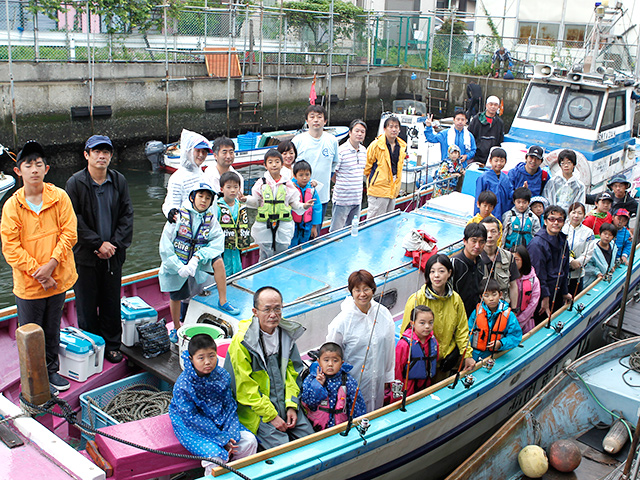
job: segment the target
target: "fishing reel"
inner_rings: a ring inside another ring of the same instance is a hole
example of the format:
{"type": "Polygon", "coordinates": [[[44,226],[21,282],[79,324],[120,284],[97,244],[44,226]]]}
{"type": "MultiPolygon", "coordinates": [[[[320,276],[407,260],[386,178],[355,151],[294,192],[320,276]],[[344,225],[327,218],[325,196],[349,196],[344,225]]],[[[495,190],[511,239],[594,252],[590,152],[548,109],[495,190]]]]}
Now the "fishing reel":
{"type": "Polygon", "coordinates": [[[585,306],[583,303],[578,303],[580,304],[575,305],[576,310],[580,315],[584,311],[586,307],[585,306]]]}
{"type": "Polygon", "coordinates": [[[398,399],[402,397],[403,395],[403,385],[402,381],[398,380],[393,380],[390,384],[393,399],[398,399]]]}
{"type": "Polygon", "coordinates": [[[563,333],[561,333],[564,326],[563,322],[561,321],[557,321],[555,325],[552,326],[553,329],[556,333],[561,335],[563,333]]]}
{"type": "Polygon", "coordinates": [[[612,278],[612,274],[611,272],[607,272],[603,277],[603,281],[608,282],[610,282],[612,278]]]}
{"type": "Polygon", "coordinates": [[[367,441],[364,436],[366,433],[370,425],[370,421],[366,417],[361,420],[359,424],[355,427],[363,441],[363,445],[367,445],[367,441]]]}
{"type": "Polygon", "coordinates": [[[475,382],[475,379],[473,375],[472,374],[468,374],[462,378],[462,382],[463,386],[467,389],[471,387],[475,382]]]}
{"type": "Polygon", "coordinates": [[[487,372],[490,372],[493,368],[495,365],[495,360],[492,358],[488,358],[484,360],[484,367],[486,368],[487,372]]]}

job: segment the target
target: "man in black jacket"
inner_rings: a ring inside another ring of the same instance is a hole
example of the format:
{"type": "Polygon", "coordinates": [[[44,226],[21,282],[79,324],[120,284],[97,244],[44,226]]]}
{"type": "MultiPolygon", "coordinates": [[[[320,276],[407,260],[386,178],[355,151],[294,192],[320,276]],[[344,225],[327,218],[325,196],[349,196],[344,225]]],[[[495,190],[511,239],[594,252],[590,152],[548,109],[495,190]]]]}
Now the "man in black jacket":
{"type": "Polygon", "coordinates": [[[119,350],[122,336],[120,305],[121,275],[126,250],[132,242],[133,228],[133,209],[125,176],[116,171],[108,168],[113,155],[113,146],[109,137],[94,135],[86,141],[84,154],[88,167],[76,173],[67,181],[66,190],[70,197],[78,220],[78,241],[73,250],[79,279],[74,287],[79,327],[103,337],[106,343],[105,358],[115,364],[123,359],[119,350]]]}
{"type": "Polygon", "coordinates": [[[489,96],[486,102],[486,110],[473,117],[468,128],[469,132],[473,135],[476,142],[477,150],[472,162],[479,162],[483,167],[486,162],[491,148],[495,146],[500,146],[504,138],[504,124],[497,112],[500,106],[500,101],[498,97],[494,96],[489,96]]]}

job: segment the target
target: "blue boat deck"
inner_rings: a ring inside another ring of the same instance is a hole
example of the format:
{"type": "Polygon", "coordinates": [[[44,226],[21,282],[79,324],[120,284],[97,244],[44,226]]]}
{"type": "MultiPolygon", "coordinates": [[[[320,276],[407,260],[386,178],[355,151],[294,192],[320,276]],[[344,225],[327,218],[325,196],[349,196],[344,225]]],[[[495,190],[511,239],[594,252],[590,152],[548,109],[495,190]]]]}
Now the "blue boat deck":
{"type": "MultiPolygon", "coordinates": [[[[237,318],[250,318],[253,293],[262,287],[269,285],[277,287],[283,295],[286,317],[296,316],[318,307],[316,300],[321,295],[323,304],[339,301],[344,298],[348,277],[352,272],[363,268],[369,270],[376,278],[377,285],[383,285],[385,272],[389,272],[387,282],[414,271],[402,245],[404,237],[412,228],[422,228],[437,239],[438,250],[448,252],[460,246],[463,235],[464,222],[429,217],[427,210],[421,209],[410,213],[396,212],[381,220],[368,223],[361,227],[357,236],[351,236],[348,230],[343,230],[288,251],[242,272],[236,279],[232,279],[227,288],[227,299],[242,312],[237,318]]],[[[216,287],[212,286],[206,295],[196,297],[191,302],[200,302],[210,309],[217,310],[219,296],[216,287]]]]}

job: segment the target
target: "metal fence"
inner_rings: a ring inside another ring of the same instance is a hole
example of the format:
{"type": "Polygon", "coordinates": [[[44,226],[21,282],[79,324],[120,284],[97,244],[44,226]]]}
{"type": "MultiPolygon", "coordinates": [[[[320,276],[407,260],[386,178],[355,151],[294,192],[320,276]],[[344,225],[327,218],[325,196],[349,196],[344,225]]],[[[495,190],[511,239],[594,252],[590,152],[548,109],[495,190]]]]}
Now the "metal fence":
{"type": "MultiPolygon", "coordinates": [[[[237,49],[243,69],[247,64],[266,65],[293,65],[305,67],[311,74],[316,67],[366,65],[403,66],[478,75],[491,74],[491,58],[498,47],[504,46],[512,52],[514,76],[523,75],[531,64],[544,62],[567,68],[583,61],[588,39],[567,41],[551,39],[493,37],[481,35],[440,33],[436,25],[443,25],[442,16],[408,14],[383,14],[371,12],[348,21],[336,14],[332,21],[329,12],[306,12],[243,4],[230,4],[225,8],[189,8],[170,15],[160,6],[152,12],[155,26],[143,32],[129,25],[116,30],[97,14],[86,15],[86,3],[76,3],[53,19],[41,13],[34,15],[28,10],[26,2],[10,1],[0,11],[0,61],[9,59],[13,61],[114,62],[126,61],[147,62],[203,62],[205,48],[237,49]]],[[[637,44],[630,46],[616,44],[600,53],[599,63],[617,69],[635,69],[637,44]]]]}

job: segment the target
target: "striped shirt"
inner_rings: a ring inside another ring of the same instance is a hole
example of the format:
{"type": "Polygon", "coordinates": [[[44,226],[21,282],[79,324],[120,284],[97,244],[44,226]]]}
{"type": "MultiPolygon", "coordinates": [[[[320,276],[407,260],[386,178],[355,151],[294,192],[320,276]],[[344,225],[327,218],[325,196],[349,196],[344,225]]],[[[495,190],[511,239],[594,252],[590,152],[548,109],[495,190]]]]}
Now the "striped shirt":
{"type": "Polygon", "coordinates": [[[358,150],[354,149],[349,140],[339,147],[338,154],[339,159],[335,170],[336,180],[333,192],[333,204],[347,206],[361,204],[363,189],[363,174],[366,163],[366,148],[360,144],[358,150]]]}

